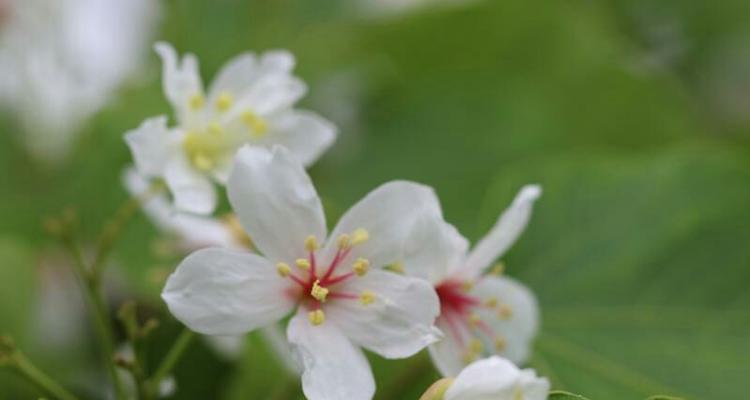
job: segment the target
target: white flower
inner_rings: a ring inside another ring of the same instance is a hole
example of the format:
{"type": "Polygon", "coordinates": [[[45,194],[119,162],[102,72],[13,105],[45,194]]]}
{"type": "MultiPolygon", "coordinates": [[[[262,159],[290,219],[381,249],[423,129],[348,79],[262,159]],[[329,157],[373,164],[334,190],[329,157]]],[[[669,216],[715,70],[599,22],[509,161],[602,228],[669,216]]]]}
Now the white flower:
{"type": "Polygon", "coordinates": [[[451,225],[434,218],[421,218],[416,225],[403,259],[407,265],[403,270],[406,274],[429,280],[435,287],[441,302],[441,314],[436,324],[445,334],[445,339],[428,348],[434,363],[445,376],[454,376],[468,363],[484,355],[499,354],[520,364],[528,357],[532,340],[538,329],[539,321],[537,301],[529,289],[512,279],[494,274],[484,274],[488,267],[508,250],[523,231],[530,217],[533,203],[541,195],[541,188],[535,185],[530,185],[523,188],[487,235],[469,253],[467,240],[451,225]],[[423,252],[420,247],[422,243],[431,243],[435,250],[430,252],[423,252]]]}
{"type": "Polygon", "coordinates": [[[375,388],[372,373],[360,346],[387,358],[406,358],[439,339],[441,333],[432,325],[439,311],[438,298],[430,284],[424,280],[403,276],[379,269],[394,262],[403,251],[403,244],[421,214],[439,214],[439,205],[432,190],[419,184],[404,182],[388,182],[372,192],[347,212],[329,236],[320,200],[302,165],[284,148],[276,146],[270,151],[261,147],[245,146],[239,151],[227,186],[230,202],[240,221],[263,256],[234,250],[213,248],[200,250],[187,257],[168,280],[162,296],[175,316],[193,330],[206,334],[241,334],[273,323],[294,312],[287,329],[287,337],[303,370],[302,381],[305,395],[312,400],[344,400],[371,399],[375,388]]]}
{"type": "Polygon", "coordinates": [[[521,370],[508,360],[497,356],[496,356],[474,362],[461,371],[445,393],[443,400],[546,400],[549,394],[550,384],[546,378],[538,377],[534,369],[525,369],[521,370]]]}
{"type": "Polygon", "coordinates": [[[86,120],[105,106],[125,79],[138,69],[147,53],[147,47],[158,19],[159,10],[158,3],[151,0],[0,0],[0,104],[15,113],[24,129],[22,139],[35,155],[53,161],[66,156],[73,138],[86,120]]]}
{"type": "MultiPolygon", "coordinates": [[[[249,249],[249,240],[242,230],[235,216],[230,214],[220,218],[185,213],[175,209],[165,193],[159,193],[149,196],[142,206],[143,211],[159,230],[175,237],[178,241],[179,248],[184,251],[191,251],[206,247],[216,246],[238,249],[249,249]]],[[[131,195],[135,197],[142,197],[148,192],[151,185],[148,179],[139,174],[134,168],[127,168],[123,174],[123,184],[131,195]]]]}
{"type": "Polygon", "coordinates": [[[177,208],[185,211],[207,215],[215,209],[217,198],[213,182],[225,185],[235,151],[244,144],[269,147],[275,144],[283,145],[306,166],[312,163],[334,142],[336,129],[330,122],[311,112],[292,109],[292,105],[306,93],[306,85],[291,74],[294,63],[293,55],[284,51],[271,51],[258,56],[252,53],[244,53],[230,61],[223,67],[208,90],[204,90],[198,70],[198,60],[193,54],[187,54],[180,61],[173,47],[165,43],[158,43],[155,47],[163,62],[163,84],[165,93],[175,112],[177,126],[169,129],[166,117],[154,117],[146,120],[138,128],[127,133],[126,140],[130,147],[139,172],[150,178],[156,177],[164,179],[172,194],[177,208]]]}

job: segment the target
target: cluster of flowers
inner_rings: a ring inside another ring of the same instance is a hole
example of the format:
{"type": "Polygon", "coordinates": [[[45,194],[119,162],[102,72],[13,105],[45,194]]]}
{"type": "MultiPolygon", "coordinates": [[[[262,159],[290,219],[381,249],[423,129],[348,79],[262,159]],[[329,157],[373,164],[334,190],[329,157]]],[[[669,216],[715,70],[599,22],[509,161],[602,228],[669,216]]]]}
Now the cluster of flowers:
{"type": "Polygon", "coordinates": [[[164,93],[174,109],[176,125],[170,127],[165,116],[148,119],[125,136],[136,164],[126,175],[126,184],[133,194],[142,194],[153,180],[162,181],[169,192],[151,199],[144,206],[147,213],[163,230],[182,238],[185,249],[194,251],[182,261],[166,283],[162,295],[172,314],[192,330],[207,335],[242,335],[259,328],[285,324],[289,350],[299,364],[305,396],[314,400],[372,399],[376,384],[362,348],[387,358],[407,358],[427,347],[433,362],[443,375],[457,378],[448,386],[444,399],[546,399],[550,384],[529,370],[520,371],[514,366],[527,360],[539,320],[537,301],[528,289],[492,266],[523,232],[542,189],[532,184],[523,188],[487,235],[471,251],[467,240],[443,218],[440,204],[432,188],[414,182],[394,181],[379,186],[348,210],[329,233],[320,199],[305,169],[330,147],[336,136],[335,125],[313,113],[292,108],[306,92],[306,85],[292,73],[295,58],[285,51],[241,54],[223,67],[207,91],[203,88],[195,55],[180,57],[170,45],[161,42],[155,46],[163,61],[164,93]],[[232,216],[214,217],[218,198],[217,185],[224,186],[233,212],[232,216]]]}

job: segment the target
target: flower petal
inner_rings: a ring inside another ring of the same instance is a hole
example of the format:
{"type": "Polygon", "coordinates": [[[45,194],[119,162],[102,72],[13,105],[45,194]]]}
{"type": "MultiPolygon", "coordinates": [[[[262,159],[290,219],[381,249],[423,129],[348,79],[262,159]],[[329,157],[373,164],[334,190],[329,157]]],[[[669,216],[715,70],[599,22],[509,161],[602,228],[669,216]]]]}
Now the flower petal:
{"type": "Polygon", "coordinates": [[[500,357],[492,357],[474,362],[461,371],[445,394],[445,400],[514,400],[516,385],[520,378],[520,371],[513,363],[500,357]]]}
{"type": "Polygon", "coordinates": [[[463,325],[459,325],[449,326],[448,322],[442,317],[438,319],[437,327],[445,333],[443,339],[433,344],[428,347],[429,352],[432,362],[442,375],[446,377],[452,377],[457,375],[465,366],[463,359],[465,352],[456,335],[460,335],[463,341],[469,340],[470,334],[463,325]]]}
{"type": "Polygon", "coordinates": [[[158,55],[162,58],[163,68],[163,88],[165,95],[177,112],[178,119],[182,119],[189,102],[190,97],[197,94],[202,96],[203,92],[202,83],[198,68],[198,61],[195,55],[189,53],[183,56],[181,63],[174,48],[171,44],[164,42],[157,42],[154,47],[158,55]]]}
{"type": "Polygon", "coordinates": [[[468,248],[468,241],[458,232],[454,226],[444,221],[442,217],[433,213],[422,213],[415,223],[412,231],[406,241],[402,256],[402,262],[406,274],[427,280],[433,283],[437,283],[447,278],[451,269],[463,264],[468,248]]]}
{"type": "Polygon", "coordinates": [[[344,335],[335,325],[328,323],[316,326],[311,325],[302,308],[299,313],[290,320],[287,332],[288,339],[292,345],[294,354],[303,368],[302,383],[304,394],[310,400],[368,400],[373,397],[375,390],[375,384],[370,367],[362,351],[351,342],[344,335]]]}
{"type": "Polygon", "coordinates": [[[486,302],[490,299],[496,300],[500,307],[505,307],[506,315],[502,311],[481,309],[477,312],[482,318],[493,330],[495,334],[500,335],[505,342],[505,349],[496,353],[518,364],[525,362],[531,351],[532,342],[539,328],[539,309],[537,301],[533,293],[525,286],[511,278],[503,277],[487,276],[479,280],[472,291],[473,295],[477,296],[486,302]]]}
{"type": "Polygon", "coordinates": [[[217,196],[215,187],[209,178],[195,170],[188,162],[182,153],[176,155],[167,163],[164,178],[166,183],[174,198],[175,207],[182,211],[198,214],[209,214],[213,212],[217,203],[217,196]]]}
{"type": "Polygon", "coordinates": [[[547,400],[550,389],[550,383],[548,379],[543,377],[538,377],[535,370],[531,369],[522,369],[520,377],[519,384],[524,400],[547,400]]]}
{"type": "Polygon", "coordinates": [[[227,249],[209,248],[194,252],[182,261],[175,272],[170,276],[163,291],[162,296],[174,316],[194,331],[209,335],[238,335],[269,324],[280,319],[292,310],[296,301],[286,294],[290,284],[288,280],[279,277],[273,265],[267,260],[257,255],[250,253],[227,249]]]}
{"type": "Polygon", "coordinates": [[[164,115],[147,119],[141,123],[139,127],[126,133],[125,140],[130,148],[135,164],[140,173],[150,177],[161,176],[164,172],[166,166],[166,162],[169,158],[172,148],[170,141],[170,132],[167,126],[167,119],[164,115]]]}
{"type": "Polygon", "coordinates": [[[276,50],[263,53],[259,59],[253,52],[246,52],[235,57],[226,63],[217,75],[212,84],[209,92],[212,99],[216,98],[220,93],[225,91],[236,97],[241,97],[260,79],[268,75],[289,75],[295,64],[294,56],[289,52],[282,50],[276,50]]]}
{"type": "Polygon", "coordinates": [[[269,118],[269,123],[271,132],[260,140],[258,144],[268,144],[275,143],[285,146],[303,165],[308,166],[315,162],[321,154],[331,146],[336,136],[336,127],[329,121],[312,112],[304,111],[286,111],[269,118]]]}
{"type": "Polygon", "coordinates": [[[306,256],[304,245],[305,238],[312,234],[322,241],[326,236],[325,219],[321,203],[309,177],[300,163],[284,148],[276,146],[270,151],[260,147],[245,146],[238,151],[227,187],[229,200],[241,223],[252,239],[258,249],[270,260],[291,262],[297,258],[306,256]]]}
{"type": "Polygon", "coordinates": [[[433,324],[440,311],[439,300],[431,284],[425,280],[403,276],[395,273],[379,270],[375,270],[360,278],[347,282],[339,289],[345,292],[358,294],[368,291],[375,295],[374,302],[366,305],[356,300],[341,300],[333,302],[326,306],[327,319],[341,328],[345,335],[361,346],[386,358],[403,358],[411,356],[428,345],[440,339],[442,334],[433,324]]]}
{"type": "Polygon", "coordinates": [[[460,272],[468,277],[476,277],[493,262],[500,257],[513,245],[525,228],[529,220],[534,202],[541,194],[541,187],[537,185],[527,185],[520,191],[509,208],[505,210],[489,233],[478,243],[470,253],[465,264],[460,272]]]}
{"type": "Polygon", "coordinates": [[[259,77],[248,90],[246,90],[238,101],[237,110],[241,112],[248,109],[262,116],[265,116],[275,112],[281,111],[289,108],[307,93],[307,85],[300,79],[288,74],[280,74],[276,73],[259,77]]]}
{"type": "Polygon", "coordinates": [[[371,192],[346,212],[340,220],[330,237],[321,258],[324,262],[332,259],[337,250],[336,241],[340,234],[350,234],[358,229],[365,229],[369,235],[369,239],[353,248],[351,257],[363,257],[368,259],[373,266],[380,267],[400,261],[407,239],[412,231],[416,220],[423,212],[437,215],[441,214],[439,202],[434,192],[430,187],[413,182],[401,181],[392,181],[382,185],[371,192]]]}

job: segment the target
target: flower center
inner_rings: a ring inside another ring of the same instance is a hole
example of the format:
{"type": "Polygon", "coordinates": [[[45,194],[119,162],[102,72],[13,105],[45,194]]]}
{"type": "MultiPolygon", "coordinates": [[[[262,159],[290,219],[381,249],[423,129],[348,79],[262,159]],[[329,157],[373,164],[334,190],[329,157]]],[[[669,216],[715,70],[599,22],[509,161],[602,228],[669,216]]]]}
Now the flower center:
{"type": "Polygon", "coordinates": [[[319,249],[317,238],[312,235],[307,237],[304,244],[308,257],[295,260],[294,268],[287,263],[281,261],[276,265],[278,274],[282,277],[292,280],[300,289],[296,293],[299,303],[309,309],[308,317],[312,325],[320,325],[325,322],[324,303],[337,300],[356,301],[363,305],[368,305],[374,303],[377,297],[373,291],[364,290],[359,293],[353,293],[342,290],[342,284],[352,279],[366,275],[369,270],[370,264],[368,260],[361,257],[351,260],[351,252],[354,247],[368,240],[369,236],[367,231],[361,228],[356,230],[351,234],[343,234],[337,238],[337,251],[334,257],[327,266],[320,265],[315,255],[319,249]]]}
{"type": "Polygon", "coordinates": [[[440,301],[441,311],[440,319],[448,328],[448,332],[456,341],[464,353],[464,362],[469,363],[484,353],[490,346],[496,351],[503,351],[506,346],[506,339],[495,332],[491,325],[486,322],[487,313],[492,312],[498,319],[507,320],[512,316],[512,310],[508,305],[500,303],[497,298],[492,297],[483,301],[479,298],[470,294],[474,282],[454,279],[448,279],[438,284],[435,288],[440,301]],[[484,318],[480,313],[484,314],[484,318]]]}
{"type": "Polygon", "coordinates": [[[229,151],[229,145],[223,127],[217,122],[212,122],[203,130],[196,130],[188,132],[183,139],[183,148],[189,160],[194,167],[201,171],[206,172],[211,170],[216,167],[221,158],[229,151]]]}

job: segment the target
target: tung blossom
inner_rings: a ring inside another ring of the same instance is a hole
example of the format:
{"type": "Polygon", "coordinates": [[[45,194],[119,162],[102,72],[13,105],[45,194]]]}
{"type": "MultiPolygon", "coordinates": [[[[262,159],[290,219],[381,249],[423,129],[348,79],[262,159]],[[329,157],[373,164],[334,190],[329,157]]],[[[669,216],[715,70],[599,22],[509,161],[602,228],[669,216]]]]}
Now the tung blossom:
{"type": "Polygon", "coordinates": [[[547,400],[550,388],[550,384],[547,378],[539,377],[533,369],[519,369],[511,361],[497,356],[496,356],[474,362],[461,371],[446,391],[443,400],[547,400]]]}
{"type": "Polygon", "coordinates": [[[374,190],[347,212],[329,235],[320,199],[302,165],[284,148],[277,146],[270,151],[261,147],[245,146],[238,152],[227,186],[230,202],[240,221],[262,255],[228,249],[212,248],[200,250],[189,255],[169,278],[162,295],[172,313],[191,329],[204,334],[223,335],[241,334],[276,322],[293,312],[287,328],[287,338],[302,369],[302,382],[305,395],[312,400],[355,400],[372,398],[375,388],[372,373],[360,346],[387,358],[406,358],[439,339],[441,334],[433,325],[439,311],[438,297],[428,281],[404,276],[379,268],[398,261],[403,253],[405,241],[422,215],[439,215],[439,204],[432,190],[419,184],[400,181],[387,183],[374,190]]]}
{"type": "Polygon", "coordinates": [[[521,234],[530,218],[533,202],[541,195],[541,188],[535,185],[528,185],[521,190],[511,205],[500,217],[488,234],[469,252],[467,240],[451,225],[433,218],[422,218],[415,226],[404,259],[410,266],[402,269],[406,274],[426,279],[433,283],[440,299],[441,313],[436,325],[446,334],[445,339],[429,347],[430,357],[444,376],[454,376],[467,364],[486,355],[499,354],[517,363],[523,363],[529,355],[532,340],[538,329],[539,313],[536,299],[529,289],[515,280],[495,273],[486,273],[490,266],[507,251],[521,234]],[[421,243],[430,243],[434,251],[425,252],[420,249],[421,243]],[[419,265],[428,267],[420,270],[419,265]]]}
{"type": "Polygon", "coordinates": [[[214,211],[217,201],[214,183],[225,184],[237,149],[246,144],[269,147],[275,144],[283,145],[306,166],[312,164],[334,141],[336,129],[330,122],[309,111],[296,110],[291,107],[306,93],[305,83],[291,74],[296,60],[287,51],[270,51],[260,55],[244,53],[229,61],[220,71],[209,88],[205,91],[199,74],[197,57],[189,53],[180,60],[172,46],[159,42],[155,47],[163,62],[163,84],[165,95],[173,107],[177,123],[176,127],[168,127],[166,117],[162,116],[146,119],[138,128],[127,133],[126,140],[132,151],[136,166],[145,177],[164,179],[174,199],[175,206],[180,210],[200,214],[208,214],[214,211]]]}
{"type": "Polygon", "coordinates": [[[48,161],[58,161],[67,155],[75,136],[87,119],[100,110],[110,101],[118,88],[141,66],[159,16],[158,2],[150,0],[0,0],[0,106],[13,112],[23,129],[22,140],[34,155],[48,161]]]}

